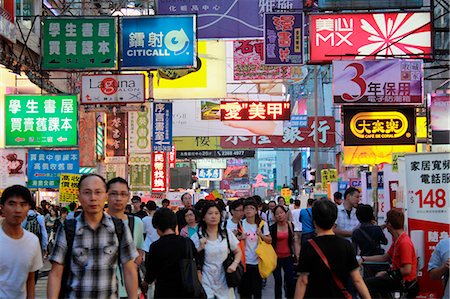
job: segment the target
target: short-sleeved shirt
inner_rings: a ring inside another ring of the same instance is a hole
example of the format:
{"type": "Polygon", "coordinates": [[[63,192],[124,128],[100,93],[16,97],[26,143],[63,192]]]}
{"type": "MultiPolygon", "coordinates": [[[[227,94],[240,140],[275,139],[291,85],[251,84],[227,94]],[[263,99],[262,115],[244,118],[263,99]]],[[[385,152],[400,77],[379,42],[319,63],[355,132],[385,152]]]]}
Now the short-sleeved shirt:
{"type": "Polygon", "coordinates": [[[413,265],[411,271],[409,275],[402,277],[406,281],[412,281],[416,278],[417,264],[417,260],[415,250],[412,242],[406,232],[405,232],[399,236],[397,240],[395,240],[389,249],[388,254],[391,258],[392,262],[392,269],[395,270],[399,269],[403,266],[409,264],[413,265]]]}
{"type": "Polygon", "coordinates": [[[312,208],[308,208],[306,209],[302,209],[300,212],[300,214],[299,219],[302,225],[302,232],[303,234],[315,232],[315,228],[313,224],[312,215],[312,208]]]}
{"type": "MultiPolygon", "coordinates": [[[[440,267],[447,262],[448,259],[450,259],[450,238],[446,238],[446,239],[441,240],[437,245],[433,253],[432,254],[428,264],[428,271],[430,271],[436,268],[440,267]]],[[[450,298],[450,284],[448,280],[449,279],[449,275],[448,270],[444,276],[445,292],[443,297],[441,298],[450,298]]]]}
{"type": "Polygon", "coordinates": [[[27,297],[26,286],[26,282],[30,272],[34,272],[41,268],[43,265],[41,250],[38,238],[33,233],[23,230],[23,236],[19,239],[14,239],[5,234],[2,227],[0,225],[0,298],[17,298],[24,299],[27,297]]]}
{"type": "Polygon", "coordinates": [[[384,250],[381,248],[381,244],[385,245],[388,243],[387,239],[382,230],[380,226],[369,223],[361,223],[360,227],[354,230],[352,236],[352,240],[355,245],[355,248],[359,249],[360,251],[359,255],[364,256],[370,256],[384,254],[384,250]]]}
{"type": "MultiPolygon", "coordinates": [[[[256,253],[256,249],[258,245],[258,236],[256,233],[258,226],[255,224],[249,224],[245,218],[242,222],[242,226],[245,234],[246,234],[245,249],[245,254],[246,264],[254,265],[258,265],[258,258],[256,253]]],[[[264,222],[262,230],[263,235],[269,236],[270,232],[266,222],[264,222]]]]}
{"type": "Polygon", "coordinates": [[[150,245],[154,242],[159,239],[159,235],[158,235],[156,230],[153,226],[152,221],[153,216],[147,216],[142,219],[142,220],[144,228],[144,232],[146,235],[144,243],[144,247],[143,250],[147,252],[149,251],[150,245]]]}
{"type": "MultiPolygon", "coordinates": [[[[85,222],[83,211],[77,218],[75,233],[72,249],[71,270],[68,281],[70,288],[67,298],[117,298],[117,286],[116,271],[119,254],[121,265],[136,258],[138,254],[129,229],[124,226],[122,240],[119,242],[112,217],[108,214],[104,213],[99,226],[94,230],[85,222]]],[[[64,265],[67,246],[65,231],[61,225],[57,233],[54,249],[49,260],[64,265]]]]}
{"type": "Polygon", "coordinates": [[[300,215],[301,209],[293,209],[292,211],[291,209],[292,217],[292,222],[294,226],[294,232],[301,232],[302,230],[302,224],[300,221],[300,215]]]}
{"type": "MultiPolygon", "coordinates": [[[[335,283],[331,273],[311,244],[308,241],[301,249],[298,268],[299,273],[308,275],[308,284],[306,289],[305,298],[345,298],[342,292],[335,283]]],[[[335,235],[326,235],[313,238],[326,257],[331,267],[344,286],[347,285],[351,272],[359,267],[352,245],[343,238],[335,235]]]]}
{"type": "MultiPolygon", "coordinates": [[[[337,207],[338,209],[338,213],[336,223],[336,228],[340,230],[348,231],[352,231],[359,226],[360,223],[356,216],[356,209],[352,208],[350,212],[350,217],[349,215],[343,204],[342,204],[337,207]]],[[[351,237],[344,238],[350,242],[351,242],[351,237]]]]}

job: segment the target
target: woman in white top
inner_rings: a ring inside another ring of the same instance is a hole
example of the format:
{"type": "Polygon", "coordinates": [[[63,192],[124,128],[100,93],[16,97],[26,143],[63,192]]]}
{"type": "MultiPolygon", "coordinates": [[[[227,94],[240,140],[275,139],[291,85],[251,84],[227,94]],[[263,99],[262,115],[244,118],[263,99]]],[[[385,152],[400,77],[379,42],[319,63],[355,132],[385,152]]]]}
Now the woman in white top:
{"type": "Polygon", "coordinates": [[[204,261],[202,269],[202,285],[207,295],[207,298],[216,298],[220,299],[235,298],[233,288],[229,288],[226,282],[225,274],[225,270],[222,264],[228,256],[228,252],[227,237],[228,237],[231,249],[235,256],[235,260],[226,271],[230,273],[235,271],[241,259],[241,253],[237,239],[231,231],[222,229],[221,216],[221,209],[215,202],[207,202],[203,208],[201,214],[198,234],[193,235],[191,238],[199,252],[204,251],[204,261]]]}
{"type": "Polygon", "coordinates": [[[256,254],[256,249],[258,245],[258,238],[261,238],[265,243],[271,244],[272,240],[268,226],[266,222],[263,223],[262,229],[258,228],[263,221],[258,214],[258,205],[254,199],[247,199],[244,203],[244,213],[246,218],[242,221],[242,225],[246,238],[245,254],[246,266],[246,271],[242,278],[240,289],[240,294],[241,298],[261,298],[262,294],[262,279],[259,273],[258,266],[258,258],[256,254]]]}

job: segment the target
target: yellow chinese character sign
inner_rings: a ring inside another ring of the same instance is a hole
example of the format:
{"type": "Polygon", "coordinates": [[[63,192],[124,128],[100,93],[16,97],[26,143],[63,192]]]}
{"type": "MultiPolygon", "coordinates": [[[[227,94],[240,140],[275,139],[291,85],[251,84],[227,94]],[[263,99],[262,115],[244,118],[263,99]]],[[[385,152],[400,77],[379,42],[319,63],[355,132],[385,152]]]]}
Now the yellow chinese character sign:
{"type": "Polygon", "coordinates": [[[61,174],[60,178],[59,197],[59,202],[77,202],[78,200],[78,192],[79,194],[78,184],[81,177],[81,175],[77,174],[61,174]]]}

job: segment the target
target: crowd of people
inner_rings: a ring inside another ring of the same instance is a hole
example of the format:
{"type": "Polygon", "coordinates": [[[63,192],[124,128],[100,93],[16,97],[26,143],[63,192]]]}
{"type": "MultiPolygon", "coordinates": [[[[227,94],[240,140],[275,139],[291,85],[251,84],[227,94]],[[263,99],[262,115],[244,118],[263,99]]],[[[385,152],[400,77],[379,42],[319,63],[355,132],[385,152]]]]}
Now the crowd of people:
{"type": "MultiPolygon", "coordinates": [[[[265,205],[259,196],[237,199],[226,204],[221,200],[199,200],[194,206],[191,194],[186,193],[181,196],[182,205],[175,214],[164,199],[160,208],[152,200],[144,204],[139,196],[131,196],[128,182],[120,177],[108,181],[96,174],[82,175],[79,184],[79,206],[73,203],[66,207],[61,207],[44,202],[38,208],[29,190],[17,184],[3,190],[0,201],[1,214],[0,245],[0,298],[34,298],[37,273],[42,267],[44,257],[52,263],[48,277],[47,298],[137,298],[141,293],[150,298],[261,298],[266,278],[272,273],[275,283],[273,298],[387,298],[393,291],[402,292],[406,298],[415,298],[420,288],[417,282],[417,260],[413,244],[404,229],[405,218],[401,210],[393,209],[387,213],[386,223],[380,226],[376,223],[372,206],[360,204],[361,196],[359,189],[348,188],[343,195],[337,192],[333,198],[308,199],[307,207],[302,210],[300,199],[287,203],[281,196],[265,205]],[[393,243],[385,253],[383,246],[387,244],[384,228],[392,235],[393,243]]],[[[447,281],[450,261],[449,239],[444,239],[437,247],[428,266],[431,278],[447,281]]]]}

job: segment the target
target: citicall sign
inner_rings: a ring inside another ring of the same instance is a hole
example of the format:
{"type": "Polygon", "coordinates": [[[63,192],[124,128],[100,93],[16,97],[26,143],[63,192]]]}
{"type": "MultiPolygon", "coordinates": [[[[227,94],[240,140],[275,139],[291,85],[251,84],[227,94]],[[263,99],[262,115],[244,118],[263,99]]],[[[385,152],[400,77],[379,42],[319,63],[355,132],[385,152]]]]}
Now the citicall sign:
{"type": "Polygon", "coordinates": [[[398,13],[351,13],[310,15],[310,63],[329,63],[333,60],[351,60],[384,58],[388,57],[411,58],[431,58],[432,50],[431,35],[432,37],[431,16],[430,12],[412,12],[398,13]]]}

